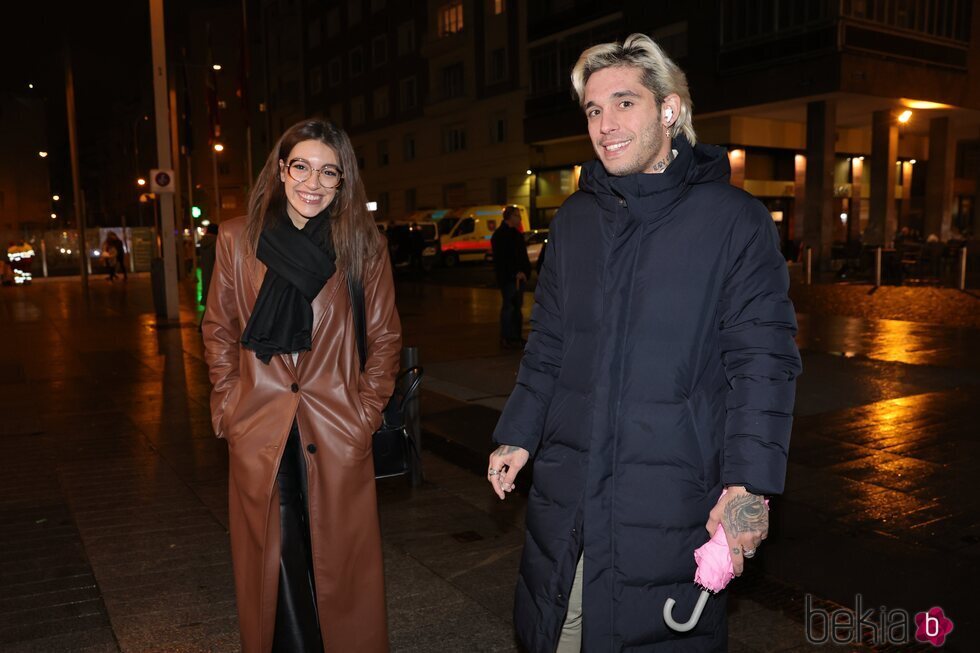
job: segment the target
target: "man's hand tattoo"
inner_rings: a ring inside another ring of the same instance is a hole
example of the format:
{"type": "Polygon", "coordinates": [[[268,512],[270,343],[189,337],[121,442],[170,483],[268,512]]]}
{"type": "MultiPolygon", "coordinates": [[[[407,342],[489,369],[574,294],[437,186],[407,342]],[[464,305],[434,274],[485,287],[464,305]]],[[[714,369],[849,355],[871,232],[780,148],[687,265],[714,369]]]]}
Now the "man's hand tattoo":
{"type": "Polygon", "coordinates": [[[750,494],[736,496],[727,503],[723,520],[725,529],[730,537],[737,537],[740,533],[753,532],[766,532],[768,528],[768,511],[762,496],[750,494]]]}
{"type": "Polygon", "coordinates": [[[513,453],[519,450],[521,447],[510,445],[502,445],[498,447],[495,453],[501,456],[513,453]]]}

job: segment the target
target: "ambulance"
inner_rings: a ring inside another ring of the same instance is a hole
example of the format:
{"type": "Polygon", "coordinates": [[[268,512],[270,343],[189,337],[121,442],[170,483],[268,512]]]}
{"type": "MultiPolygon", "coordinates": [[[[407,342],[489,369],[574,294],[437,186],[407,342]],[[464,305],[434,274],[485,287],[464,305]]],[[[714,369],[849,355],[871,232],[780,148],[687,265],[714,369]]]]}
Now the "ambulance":
{"type": "MultiPolygon", "coordinates": [[[[424,256],[439,258],[445,267],[455,267],[460,261],[488,260],[492,258],[491,237],[503,220],[503,210],[509,205],[478,205],[452,210],[437,220],[439,236],[438,252],[434,246],[426,249],[424,256]]],[[[527,233],[530,228],[528,209],[522,205],[510,205],[518,208],[521,218],[520,231],[527,233]]]]}

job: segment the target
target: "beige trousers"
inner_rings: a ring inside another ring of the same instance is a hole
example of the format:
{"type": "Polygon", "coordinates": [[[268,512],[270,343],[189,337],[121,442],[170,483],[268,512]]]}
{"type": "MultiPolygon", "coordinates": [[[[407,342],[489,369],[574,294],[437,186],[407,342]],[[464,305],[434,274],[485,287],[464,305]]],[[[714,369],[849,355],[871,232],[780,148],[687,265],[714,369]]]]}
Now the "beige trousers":
{"type": "Polygon", "coordinates": [[[579,558],[572,587],[570,593],[566,618],[561,631],[556,653],[580,653],[581,649],[583,616],[582,609],[583,561],[584,556],[579,558]]]}

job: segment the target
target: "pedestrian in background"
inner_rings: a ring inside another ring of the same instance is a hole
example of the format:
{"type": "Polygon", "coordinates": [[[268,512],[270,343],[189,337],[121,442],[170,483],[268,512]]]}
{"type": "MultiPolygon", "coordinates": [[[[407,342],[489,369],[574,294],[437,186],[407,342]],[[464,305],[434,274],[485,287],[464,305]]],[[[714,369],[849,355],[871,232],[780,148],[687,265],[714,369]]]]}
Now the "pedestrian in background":
{"type": "Polygon", "coordinates": [[[112,276],[115,277],[115,271],[121,272],[124,282],[128,279],[127,271],[125,261],[126,249],[123,241],[117,235],[114,231],[110,231],[107,236],[107,241],[114,248],[116,252],[115,269],[112,276]]]}
{"type": "Polygon", "coordinates": [[[347,135],[329,122],[313,119],[294,124],[281,136],[257,178],[249,199],[247,216],[223,222],[218,237],[216,263],[203,324],[205,351],[212,381],[211,410],[215,433],[229,442],[229,523],[243,653],[330,651],[380,652],[388,649],[381,547],[372,456],[372,435],[381,423],[381,412],[393,390],[402,345],[390,261],[382,238],[369,215],[355,153],[347,135]],[[363,293],[366,363],[361,367],[350,297],[363,293]]]}
{"type": "Polygon", "coordinates": [[[697,144],[686,77],[651,38],[634,33],[623,43],[600,44],[583,52],[571,76],[598,159],[582,166],[578,191],[565,201],[550,226],[548,255],[537,286],[531,333],[516,382],[493,436],[499,447],[489,458],[488,479],[500,499],[514,489],[515,476],[534,455],[533,485],[527,502],[527,533],[515,603],[515,626],[524,645],[535,653],[586,651],[727,651],[725,594],[709,601],[694,630],[682,634],[669,629],[662,616],[667,597],[677,599],[676,614],[690,614],[698,597],[693,553],[723,523],[736,575],[768,535],[766,496],[782,492],[800,359],[794,340],[797,319],[788,296],[788,273],[772,218],[760,201],[730,185],[726,150],[697,144]]]}
{"type": "Polygon", "coordinates": [[[219,228],[218,224],[212,222],[208,224],[205,234],[201,238],[199,242],[199,263],[201,270],[201,281],[202,285],[201,296],[201,304],[206,305],[212,276],[215,263],[217,239],[219,228]]]}
{"type": "Polygon", "coordinates": [[[522,349],[525,343],[522,337],[523,316],[522,311],[524,290],[531,273],[531,267],[523,234],[520,230],[521,222],[520,209],[516,206],[511,205],[503,208],[503,219],[501,225],[494,231],[491,242],[496,279],[501,292],[500,331],[501,346],[510,349],[522,349]]]}
{"type": "Polygon", "coordinates": [[[109,232],[101,247],[100,260],[107,275],[107,279],[111,282],[115,280],[118,264],[119,249],[117,247],[113,232],[109,232]]]}

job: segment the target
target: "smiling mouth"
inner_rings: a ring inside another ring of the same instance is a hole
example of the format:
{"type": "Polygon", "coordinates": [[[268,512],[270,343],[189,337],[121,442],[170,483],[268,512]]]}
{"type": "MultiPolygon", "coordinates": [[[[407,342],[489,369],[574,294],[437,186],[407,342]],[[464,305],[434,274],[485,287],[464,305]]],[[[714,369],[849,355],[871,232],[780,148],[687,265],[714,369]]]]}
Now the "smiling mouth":
{"type": "Polygon", "coordinates": [[[305,202],[310,204],[314,204],[319,203],[322,199],[323,195],[305,193],[298,191],[296,193],[299,198],[305,202]]]}
{"type": "Polygon", "coordinates": [[[602,146],[605,151],[609,153],[614,153],[622,150],[632,142],[632,139],[604,145],[602,146]]]}

